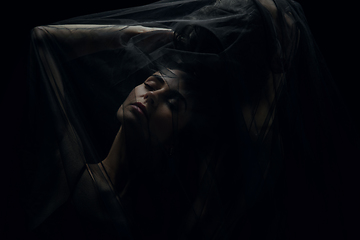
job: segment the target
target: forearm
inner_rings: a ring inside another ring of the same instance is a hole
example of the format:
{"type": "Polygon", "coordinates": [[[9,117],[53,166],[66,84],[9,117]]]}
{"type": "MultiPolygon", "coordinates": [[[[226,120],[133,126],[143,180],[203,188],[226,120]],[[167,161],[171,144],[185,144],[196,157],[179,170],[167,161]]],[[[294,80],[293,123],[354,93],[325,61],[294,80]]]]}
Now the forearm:
{"type": "Polygon", "coordinates": [[[106,25],[50,25],[48,26],[43,26],[35,28],[34,31],[38,39],[43,39],[48,38],[56,42],[60,46],[71,59],[100,51],[120,48],[126,45],[132,37],[141,34],[143,35],[142,40],[137,42],[137,46],[145,52],[150,52],[158,48],[171,41],[173,37],[173,33],[171,29],[161,28],[151,28],[138,25],[132,26],[106,25]]]}
{"type": "Polygon", "coordinates": [[[82,56],[100,51],[112,49],[121,48],[123,39],[121,39],[122,35],[121,31],[126,28],[126,26],[104,25],[50,25],[37,27],[34,30],[38,38],[50,38],[55,40],[59,46],[63,49],[70,59],[76,58],[82,56]]]}

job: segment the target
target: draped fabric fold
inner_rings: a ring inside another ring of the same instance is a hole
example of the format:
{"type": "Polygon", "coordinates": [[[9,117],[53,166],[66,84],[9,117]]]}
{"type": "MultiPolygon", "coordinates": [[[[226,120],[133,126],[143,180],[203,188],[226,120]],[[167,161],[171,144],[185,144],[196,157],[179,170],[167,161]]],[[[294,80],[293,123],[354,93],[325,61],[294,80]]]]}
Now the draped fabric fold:
{"type": "MultiPolygon", "coordinates": [[[[356,135],[348,134],[351,123],[336,88],[310,32],[301,6],[293,0],[165,0],[143,6],[83,16],[36,28],[32,32],[29,72],[29,96],[27,144],[24,159],[24,203],[28,212],[29,226],[36,236],[46,238],[57,232],[67,218],[78,219],[78,225],[69,228],[90,239],[102,237],[124,239],[301,239],[314,229],[317,237],[327,234],[342,240],[347,229],[342,195],[343,173],[338,166],[344,150],[355,152],[356,135]],[[179,114],[172,108],[171,137],[166,143],[149,129],[150,140],[139,140],[138,147],[130,144],[140,133],[127,131],[123,140],[118,131],[131,128],[121,117],[121,105],[130,98],[140,101],[133,89],[140,85],[154,93],[154,86],[147,82],[150,76],[157,78],[156,84],[166,83],[173,94],[184,95],[181,83],[173,88],[172,81],[178,77],[177,70],[181,70],[186,79],[185,108],[192,113],[189,122],[183,124],[179,114]],[[125,141],[127,145],[126,157],[131,160],[119,169],[120,178],[114,178],[113,168],[109,168],[104,159],[108,159],[117,141],[125,141]],[[304,205],[295,210],[290,205],[302,198],[304,205]],[[297,227],[306,214],[311,214],[315,217],[297,227]],[[71,214],[60,213],[65,206],[71,209],[71,214]],[[305,190],[298,183],[303,178],[305,190]],[[302,227],[307,230],[296,234],[302,227]]],[[[71,235],[70,230],[62,229],[64,238],[71,235]]]]}

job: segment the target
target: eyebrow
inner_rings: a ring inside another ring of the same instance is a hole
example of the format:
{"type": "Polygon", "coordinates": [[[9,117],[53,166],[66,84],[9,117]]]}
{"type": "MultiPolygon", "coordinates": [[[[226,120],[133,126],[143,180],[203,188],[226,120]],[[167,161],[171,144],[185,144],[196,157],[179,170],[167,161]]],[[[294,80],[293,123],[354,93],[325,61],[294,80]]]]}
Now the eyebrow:
{"type": "Polygon", "coordinates": [[[170,89],[169,85],[168,84],[161,75],[155,74],[151,75],[156,78],[161,84],[167,84],[170,90],[170,95],[175,97],[180,100],[184,102],[185,108],[185,112],[187,109],[187,101],[185,97],[178,91],[173,89],[170,89]]]}

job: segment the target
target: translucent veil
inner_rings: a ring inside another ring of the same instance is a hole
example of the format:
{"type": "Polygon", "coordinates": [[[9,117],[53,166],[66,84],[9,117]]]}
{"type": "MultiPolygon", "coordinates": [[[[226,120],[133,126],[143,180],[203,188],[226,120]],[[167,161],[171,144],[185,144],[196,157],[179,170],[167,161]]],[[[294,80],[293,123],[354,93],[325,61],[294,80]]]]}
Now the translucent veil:
{"type": "Polygon", "coordinates": [[[314,229],[314,236],[322,236],[326,232],[340,240],[346,232],[346,224],[342,184],[346,181],[338,165],[345,152],[353,151],[352,145],[355,141],[347,115],[330,75],[313,39],[300,5],[292,0],[180,0],[165,0],[148,5],[79,17],[35,29],[32,36],[29,73],[29,95],[27,145],[24,158],[24,201],[32,234],[46,239],[61,232],[62,236],[80,236],[90,239],[102,237],[125,239],[295,239],[301,239],[314,229]],[[199,101],[188,132],[174,133],[174,142],[181,151],[168,154],[157,182],[161,186],[155,195],[145,182],[150,180],[151,174],[136,175],[137,187],[131,198],[122,197],[114,188],[101,162],[106,156],[120,126],[115,114],[133,88],[157,71],[167,76],[173,75],[171,68],[183,69],[187,73],[199,101]],[[141,26],[160,30],[124,37],[120,33],[131,26],[141,26]],[[173,34],[169,42],[160,34],[163,30],[173,34]],[[308,230],[298,232],[303,227],[308,230]]]}

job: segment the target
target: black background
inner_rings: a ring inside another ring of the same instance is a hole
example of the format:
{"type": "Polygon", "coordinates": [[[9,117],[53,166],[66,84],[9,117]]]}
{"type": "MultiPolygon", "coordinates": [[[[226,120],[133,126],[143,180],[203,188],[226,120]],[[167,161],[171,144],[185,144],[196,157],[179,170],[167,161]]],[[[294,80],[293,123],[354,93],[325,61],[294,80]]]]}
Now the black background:
{"type": "MultiPolygon", "coordinates": [[[[30,32],[33,27],[47,24],[77,16],[135,6],[153,2],[148,0],[116,1],[111,0],[93,1],[43,1],[30,1],[22,2],[14,1],[2,4],[1,43],[3,48],[0,55],[3,59],[2,64],[3,69],[0,80],[0,124],[1,144],[0,175],[5,179],[1,179],[1,196],[0,229],[0,239],[4,232],[9,237],[12,232],[14,236],[22,236],[17,233],[21,228],[24,221],[19,203],[22,194],[18,191],[19,178],[17,169],[19,165],[18,149],[21,148],[22,128],[26,99],[25,83],[26,77],[26,66],[30,40],[30,32]]],[[[358,33],[356,15],[357,6],[356,1],[297,0],[302,6],[309,23],[310,28],[340,91],[357,128],[360,119],[357,113],[359,109],[358,104],[359,71],[358,50],[358,33]]]]}

